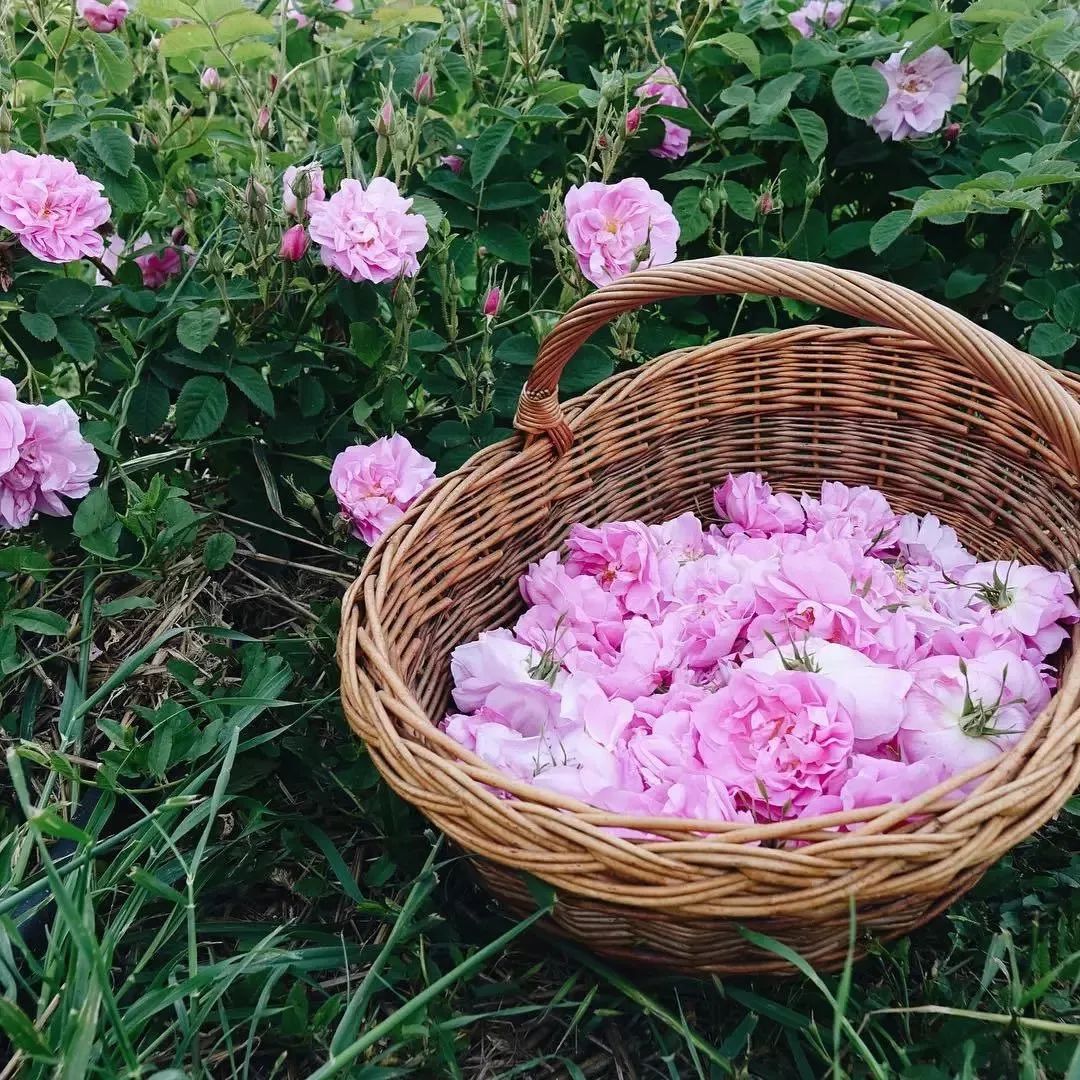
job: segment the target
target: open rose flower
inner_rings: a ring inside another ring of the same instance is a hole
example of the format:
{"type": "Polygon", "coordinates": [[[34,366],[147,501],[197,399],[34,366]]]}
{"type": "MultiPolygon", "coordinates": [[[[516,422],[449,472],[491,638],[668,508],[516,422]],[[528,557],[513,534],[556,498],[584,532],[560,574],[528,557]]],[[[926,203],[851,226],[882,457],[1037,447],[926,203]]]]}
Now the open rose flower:
{"type": "Polygon", "coordinates": [[[629,178],[612,185],[594,182],[570,188],[565,197],[566,228],[569,241],[576,254],[581,271],[593,284],[602,285],[614,281],[635,269],[667,264],[674,261],[680,229],[669,204],[641,178],[629,178]]]}
{"type": "Polygon", "coordinates": [[[854,745],[853,721],[831,681],[811,672],[789,671],[771,674],[742,670],[736,672],[727,685],[692,710],[701,757],[711,773],[739,792],[746,801],[764,803],[777,814],[802,808],[813,798],[824,793],[839,771],[844,770],[854,745]]]}
{"type": "Polygon", "coordinates": [[[427,221],[419,214],[411,211],[412,200],[402,197],[393,183],[383,177],[376,177],[365,187],[359,180],[345,179],[334,196],[310,206],[309,234],[313,242],[319,245],[323,263],[353,281],[385,282],[402,276],[413,277],[419,272],[418,254],[428,243],[427,221]]]}
{"type": "Polygon", "coordinates": [[[136,248],[142,251],[134,260],[140,270],[144,287],[157,290],[165,285],[171,278],[181,273],[184,267],[182,249],[170,243],[154,250],[144,250],[153,243],[149,234],[143,234],[136,243],[136,248]]]}
{"type": "Polygon", "coordinates": [[[30,156],[13,150],[0,153],[0,229],[9,230],[29,252],[39,259],[54,263],[65,263],[103,255],[104,241],[98,229],[110,219],[110,203],[101,195],[102,185],[80,174],[70,161],[47,155],[30,156]]]}
{"type": "Polygon", "coordinates": [[[81,434],[77,415],[67,402],[59,401],[51,405],[31,405],[18,402],[14,385],[6,378],[0,377],[0,528],[12,529],[26,527],[35,512],[61,517],[71,515],[64,498],[78,499],[85,496],[98,467],[98,454],[81,434]]]}
{"type": "Polygon", "coordinates": [[[882,108],[870,118],[869,122],[881,139],[898,141],[930,134],[941,128],[946,114],[958,98],[962,81],[962,69],[941,46],[934,46],[913,60],[904,62],[902,50],[893,54],[885,61],[875,61],[873,65],[884,77],[888,85],[888,96],[882,108]]]}
{"type": "MultiPolygon", "coordinates": [[[[635,92],[646,102],[645,109],[650,102],[680,108],[687,108],[688,100],[678,84],[677,77],[670,67],[661,66],[635,92]]],[[[674,160],[685,155],[689,144],[690,130],[666,118],[661,118],[665,135],[660,145],[651,149],[650,153],[657,157],[674,160]]],[[[632,129],[628,115],[627,131],[635,130],[640,120],[640,111],[631,110],[639,113],[632,129]]]]}
{"type": "Polygon", "coordinates": [[[97,0],[76,0],[76,10],[92,31],[103,34],[110,33],[119,28],[125,20],[129,13],[129,7],[125,0],[112,0],[108,4],[102,3],[97,0]]]}
{"type": "Polygon", "coordinates": [[[418,453],[403,435],[380,438],[371,444],[350,446],[337,455],[331,470],[330,483],[343,514],[349,518],[355,534],[370,545],[374,543],[434,481],[435,463],[418,453]]]}
{"type": "Polygon", "coordinates": [[[740,531],[750,536],[766,537],[776,533],[801,532],[805,526],[805,515],[798,500],[786,493],[774,494],[770,485],[757,473],[745,473],[738,476],[730,475],[722,486],[714,491],[714,505],[718,515],[728,523],[722,528],[726,536],[740,531]]]}
{"type": "Polygon", "coordinates": [[[804,39],[812,37],[816,28],[821,25],[831,29],[837,25],[843,15],[845,7],[844,0],[808,0],[799,9],[788,15],[788,20],[804,39]]]}

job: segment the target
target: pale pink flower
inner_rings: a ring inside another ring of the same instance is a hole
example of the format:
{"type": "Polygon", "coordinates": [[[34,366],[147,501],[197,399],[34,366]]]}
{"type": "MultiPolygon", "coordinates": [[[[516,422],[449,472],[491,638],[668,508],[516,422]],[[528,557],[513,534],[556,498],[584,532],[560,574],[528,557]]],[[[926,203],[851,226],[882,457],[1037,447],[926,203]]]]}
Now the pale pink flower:
{"type": "Polygon", "coordinates": [[[894,535],[899,544],[901,556],[906,563],[936,568],[951,576],[974,565],[975,557],[969,553],[959,540],[955,530],[941,522],[935,515],[929,514],[923,516],[908,514],[900,518],[894,535]]]}
{"type": "Polygon", "coordinates": [[[461,173],[465,163],[464,159],[459,154],[441,155],[439,159],[439,164],[449,169],[456,175],[461,173]]]}
{"type": "MultiPolygon", "coordinates": [[[[100,264],[115,275],[119,267],[120,260],[126,246],[126,241],[115,231],[109,238],[100,257],[100,264]]],[[[98,268],[95,277],[95,283],[99,285],[109,285],[111,280],[98,268]]]]}
{"type": "Polygon", "coordinates": [[[847,810],[908,801],[922,794],[946,779],[951,772],[943,761],[932,758],[910,763],[883,757],[857,754],[851,758],[850,772],[839,790],[839,809],[847,810]]]}
{"type": "Polygon", "coordinates": [[[354,0],[332,0],[331,6],[338,11],[347,14],[352,13],[354,9],[354,0]]]}
{"type": "MultiPolygon", "coordinates": [[[[688,101],[678,84],[677,77],[670,67],[660,66],[636,91],[637,96],[646,99],[645,109],[651,102],[681,108],[688,107],[688,101]]],[[[668,159],[676,159],[686,154],[689,145],[690,129],[662,117],[664,136],[660,145],[651,149],[650,153],[657,157],[668,159]]]]}
{"type": "Polygon", "coordinates": [[[596,285],[609,283],[636,269],[666,264],[675,261],[679,226],[668,203],[641,178],[629,178],[611,185],[594,182],[570,188],[565,197],[566,228],[569,240],[578,258],[578,264],[585,277],[596,285]]]}
{"type": "Polygon", "coordinates": [[[825,481],[822,485],[820,500],[803,494],[801,503],[806,515],[807,528],[831,538],[853,537],[863,541],[864,550],[870,552],[894,543],[898,519],[882,493],[866,486],[851,487],[842,483],[825,481]]]}
{"type": "Polygon", "coordinates": [[[828,28],[836,26],[842,17],[845,7],[843,0],[807,0],[798,10],[788,15],[789,23],[805,38],[812,37],[817,26],[822,25],[828,28]]]}
{"type": "Polygon", "coordinates": [[[0,376],[0,528],[26,527],[35,511],[54,516],[70,516],[70,511],[61,499],[85,497],[98,466],[98,454],[81,435],[77,415],[65,400],[49,405],[28,405],[17,402],[14,384],[0,376]],[[18,423],[11,411],[16,410],[18,423]]]}
{"type": "Polygon", "coordinates": [[[32,255],[46,262],[67,263],[89,256],[101,256],[105,242],[97,230],[110,218],[110,203],[101,195],[102,185],[80,174],[70,161],[47,155],[30,156],[14,150],[0,153],[0,228],[9,230],[32,255]]]}
{"type": "MultiPolygon", "coordinates": [[[[144,287],[156,290],[161,287],[172,277],[182,272],[183,268],[182,250],[170,244],[153,251],[144,251],[133,259],[140,269],[144,287]]],[[[144,249],[153,242],[148,234],[143,234],[136,243],[136,249],[144,249]]]]}
{"type": "Polygon", "coordinates": [[[285,19],[293,21],[296,25],[296,29],[303,29],[309,25],[310,19],[307,15],[295,0],[283,0],[283,7],[285,19]]]}
{"type": "Polygon", "coordinates": [[[845,771],[853,746],[853,722],[831,681],[811,672],[790,671],[770,674],[741,670],[734,673],[727,685],[693,709],[693,722],[698,734],[700,756],[711,773],[754,803],[762,803],[772,812],[798,811],[812,799],[821,794],[845,771]]]}
{"type": "Polygon", "coordinates": [[[542,662],[542,655],[535,650],[515,640],[509,630],[500,629],[481,633],[477,640],[460,645],[451,652],[450,667],[454,685],[453,696],[456,706],[465,713],[472,713],[486,705],[492,692],[501,687],[505,688],[520,684],[549,684],[531,674],[542,662]]]}
{"type": "Polygon", "coordinates": [[[885,62],[875,61],[873,65],[884,77],[888,85],[888,95],[884,106],[868,121],[882,140],[902,140],[929,134],[941,128],[946,114],[959,97],[962,80],[962,67],[952,61],[948,53],[939,46],[933,46],[912,61],[903,62],[903,50],[892,54],[885,62]]]}
{"type": "Polygon", "coordinates": [[[567,542],[568,555],[566,565],[571,574],[587,574],[594,578],[606,592],[619,599],[628,613],[659,615],[663,582],[657,543],[647,527],[638,521],[606,523],[594,529],[581,524],[572,526],[567,542]]]}
{"type": "Polygon", "coordinates": [[[336,193],[325,201],[312,205],[309,228],[312,240],[320,246],[322,262],[352,281],[384,282],[403,276],[414,276],[420,271],[417,255],[427,244],[428,236],[425,219],[419,213],[411,212],[412,200],[402,197],[393,183],[385,178],[376,176],[366,188],[357,180],[345,179],[336,193]]]}
{"type": "Polygon", "coordinates": [[[1037,668],[1010,651],[1001,650],[968,660],[953,656],[934,656],[915,664],[911,670],[915,682],[905,701],[906,716],[900,730],[900,744],[905,760],[938,759],[954,774],[996,756],[1017,742],[1049,700],[1049,692],[1037,668]]]}
{"type": "Polygon", "coordinates": [[[218,92],[222,87],[223,81],[217,68],[212,67],[208,67],[202,71],[200,78],[200,88],[207,92],[218,92]]]}
{"type": "Polygon", "coordinates": [[[805,525],[804,513],[797,499],[786,493],[774,494],[770,485],[757,473],[744,473],[736,476],[730,474],[724,484],[714,491],[713,501],[717,514],[727,523],[722,530],[725,535],[741,532],[757,537],[766,537],[776,533],[800,533],[805,525]]]}
{"type": "Polygon", "coordinates": [[[76,0],[76,10],[92,31],[103,34],[115,31],[124,21],[129,13],[129,7],[125,0],[112,0],[108,4],[102,3],[97,0],[76,0]]]}
{"type": "Polygon", "coordinates": [[[301,260],[308,249],[309,243],[307,233],[303,225],[298,223],[292,226],[283,233],[279,250],[279,257],[285,261],[294,262],[301,260]]]}
{"type": "Polygon", "coordinates": [[[348,447],[337,455],[331,470],[330,483],[342,511],[352,521],[354,534],[370,545],[374,543],[434,481],[435,463],[417,452],[403,435],[381,438],[369,445],[360,444],[348,447]]]}
{"type": "Polygon", "coordinates": [[[322,167],[313,163],[302,166],[288,166],[283,174],[282,206],[287,215],[295,217],[299,216],[299,199],[297,191],[298,186],[302,193],[306,186],[308,193],[304,196],[305,216],[309,214],[314,204],[324,202],[326,198],[324,177],[322,167]]]}

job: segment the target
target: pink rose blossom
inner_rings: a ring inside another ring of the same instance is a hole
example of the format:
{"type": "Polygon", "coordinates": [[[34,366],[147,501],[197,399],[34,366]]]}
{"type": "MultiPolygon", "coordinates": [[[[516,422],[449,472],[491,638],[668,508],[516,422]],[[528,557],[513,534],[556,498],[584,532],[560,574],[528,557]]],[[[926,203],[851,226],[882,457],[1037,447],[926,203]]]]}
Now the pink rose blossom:
{"type": "Polygon", "coordinates": [[[929,134],[941,128],[946,114],[958,98],[963,77],[961,66],[953,62],[947,52],[939,46],[933,46],[912,61],[903,62],[903,50],[892,54],[885,62],[875,61],[873,65],[884,77],[888,85],[888,96],[885,103],[869,122],[881,139],[898,141],[929,134]]]}
{"type": "Polygon", "coordinates": [[[26,526],[35,512],[61,517],[71,515],[61,497],[77,499],[85,496],[98,467],[98,457],[92,446],[81,436],[77,415],[65,400],[49,405],[29,405],[18,402],[14,385],[0,376],[0,527],[12,529],[26,526]]]}
{"type": "MultiPolygon", "coordinates": [[[[651,102],[679,108],[687,108],[688,101],[678,84],[677,77],[670,67],[660,66],[636,92],[637,96],[647,99],[645,109],[651,102]]],[[[660,145],[651,149],[650,153],[657,157],[673,160],[685,155],[689,146],[690,129],[662,117],[664,136],[660,145]]]]}
{"type": "MultiPolygon", "coordinates": [[[[151,289],[159,289],[172,277],[183,271],[183,259],[180,249],[170,244],[156,251],[148,251],[136,256],[134,260],[140,269],[144,287],[151,289]]],[[[143,249],[152,243],[150,235],[145,233],[137,242],[136,249],[143,249]]]]}
{"type": "Polygon", "coordinates": [[[934,656],[915,664],[911,671],[915,682],[905,702],[907,714],[900,731],[900,744],[905,760],[914,761],[932,758],[942,762],[951,773],[959,772],[998,755],[1019,740],[1049,699],[1049,693],[1036,667],[1009,651],[1001,650],[968,661],[954,656],[934,656]]]}
{"type": "Polygon", "coordinates": [[[944,762],[936,759],[926,759],[911,763],[863,754],[855,754],[851,760],[850,772],[839,790],[839,809],[846,810],[908,801],[919,796],[947,778],[949,771],[944,762]]]}
{"type": "Polygon", "coordinates": [[[309,229],[312,240],[320,246],[322,262],[352,281],[384,282],[403,276],[413,277],[420,271],[417,255],[428,243],[427,225],[422,215],[410,211],[413,201],[402,197],[393,183],[382,177],[375,177],[366,188],[357,180],[345,179],[336,193],[324,202],[319,202],[311,207],[309,229]]]}
{"type": "Polygon", "coordinates": [[[343,13],[348,14],[352,13],[354,9],[354,0],[332,0],[331,6],[336,10],[343,13]]]}
{"type": "Polygon", "coordinates": [[[909,564],[936,568],[951,576],[974,565],[975,559],[961,544],[955,531],[930,513],[920,518],[917,514],[907,514],[900,518],[894,535],[899,544],[902,557],[909,564]]]}
{"type": "Polygon", "coordinates": [[[0,152],[0,229],[8,229],[35,258],[52,263],[67,263],[89,256],[97,257],[103,253],[104,240],[97,230],[108,221],[111,211],[109,202],[100,195],[102,185],[80,174],[71,162],[48,155],[30,156],[17,151],[0,152]]]}
{"type": "MultiPolygon", "coordinates": [[[[119,267],[120,261],[126,247],[126,242],[119,234],[114,232],[109,238],[100,257],[100,262],[103,267],[115,275],[119,267]]],[[[95,283],[99,285],[110,285],[110,278],[99,268],[95,276],[95,283]]]]}
{"type": "Polygon", "coordinates": [[[572,526],[567,543],[568,553],[567,568],[571,574],[590,574],[606,592],[619,599],[628,613],[659,615],[661,602],[662,570],[656,542],[647,527],[638,522],[614,522],[593,529],[583,525],[572,526]]]}
{"type": "Polygon", "coordinates": [[[817,26],[822,25],[828,28],[833,28],[839,23],[845,8],[844,0],[808,0],[798,10],[788,15],[789,22],[804,39],[812,37],[817,26]]]}
{"type": "Polygon", "coordinates": [[[369,545],[374,543],[434,481],[435,463],[418,453],[404,436],[381,437],[370,445],[361,444],[350,446],[337,455],[331,470],[330,483],[342,511],[352,522],[354,533],[369,545]]]}
{"type": "Polygon", "coordinates": [[[641,121],[642,111],[640,107],[635,106],[628,111],[625,118],[625,127],[626,133],[631,135],[638,130],[641,121]]]}
{"type": "Polygon", "coordinates": [[[740,670],[734,674],[728,684],[693,709],[693,721],[698,733],[700,756],[711,773],[742,794],[747,801],[762,802],[776,812],[801,809],[811,799],[823,793],[838,771],[845,769],[853,747],[853,728],[851,716],[838,697],[834,683],[814,673],[791,671],[769,674],[740,670]]]}
{"type": "Polygon", "coordinates": [[[774,494],[770,485],[757,473],[745,473],[738,476],[730,475],[722,486],[714,491],[714,505],[718,515],[728,523],[723,529],[725,536],[739,531],[751,536],[765,537],[776,533],[801,532],[805,524],[804,513],[797,499],[785,493],[774,494]]]}
{"type": "Polygon", "coordinates": [[[296,190],[301,173],[305,177],[308,193],[304,198],[306,217],[314,204],[324,202],[326,198],[323,170],[318,164],[313,163],[302,166],[290,166],[285,169],[283,175],[282,207],[288,216],[299,217],[299,199],[296,190]]]}
{"type": "Polygon", "coordinates": [[[302,224],[295,224],[283,233],[279,250],[279,257],[285,261],[294,262],[301,260],[308,249],[309,242],[306,230],[302,224]]]}
{"type": "Polygon", "coordinates": [[[825,481],[822,485],[820,500],[803,495],[801,503],[806,515],[807,528],[831,537],[853,537],[862,540],[865,551],[875,551],[895,541],[898,520],[882,493],[865,486],[851,487],[842,483],[825,481]]]}
{"type": "Polygon", "coordinates": [[[450,665],[455,688],[453,694],[456,705],[465,713],[472,713],[488,704],[489,697],[495,690],[524,684],[549,685],[532,674],[542,663],[542,655],[535,650],[515,640],[509,631],[501,629],[482,633],[477,640],[457,647],[451,655],[450,665]]]}
{"type": "Polygon", "coordinates": [[[611,185],[594,182],[570,188],[565,197],[566,224],[568,237],[578,259],[578,264],[585,277],[597,286],[612,282],[635,269],[667,264],[675,260],[679,226],[668,203],[641,178],[629,178],[611,185]]]}
{"type": "Polygon", "coordinates": [[[310,19],[307,15],[295,0],[283,0],[283,7],[285,19],[295,22],[297,29],[303,29],[309,25],[310,19]]]}
{"type": "Polygon", "coordinates": [[[111,33],[120,27],[129,13],[129,7],[125,0],[112,0],[107,5],[96,0],[76,0],[76,10],[92,31],[103,34],[111,33]]]}
{"type": "Polygon", "coordinates": [[[492,318],[498,315],[501,308],[502,300],[502,290],[497,286],[489,289],[485,296],[482,308],[482,314],[487,318],[492,318]]]}

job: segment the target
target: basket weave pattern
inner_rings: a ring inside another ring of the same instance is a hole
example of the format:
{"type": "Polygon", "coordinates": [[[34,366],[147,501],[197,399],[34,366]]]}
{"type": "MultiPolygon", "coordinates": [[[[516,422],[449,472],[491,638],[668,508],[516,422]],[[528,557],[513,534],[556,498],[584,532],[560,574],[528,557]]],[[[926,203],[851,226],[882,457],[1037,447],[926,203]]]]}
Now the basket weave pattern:
{"type": "Polygon", "coordinates": [[[1055,814],[1080,781],[1080,664],[1069,653],[1055,697],[1016,747],[907,803],[764,825],[630,817],[602,811],[504,776],[437,730],[449,699],[449,652],[482,630],[510,623],[522,609],[516,581],[528,564],[560,545],[572,523],[634,518],[660,522],[688,510],[709,518],[711,489],[733,471],[760,470],[776,488],[798,493],[829,479],[881,488],[898,511],[937,512],[980,557],[1018,558],[1074,572],[1080,547],[1080,380],[1053,370],[938,304],[866,275],[784,260],[722,257],[634,273],[575,304],[545,342],[523,395],[516,424],[529,434],[485,449],[431,489],[373,551],[345,599],[339,649],[345,714],[389,784],[471,854],[486,885],[515,912],[533,908],[520,870],[552,883],[559,899],[547,927],[603,953],[690,972],[781,971],[783,962],[750,946],[737,928],[754,928],[791,943],[822,969],[841,965],[847,953],[850,897],[856,901],[861,948],[920,926],[975,883],[990,864],[1055,814]],[[610,379],[565,407],[556,398],[562,367],[592,332],[617,315],[666,297],[750,292],[809,301],[876,325],[851,330],[811,326],[680,350],[610,379]],[[658,840],[627,840],[612,828],[646,830],[658,840]],[[956,790],[977,776],[973,792],[961,798],[956,790]]]}

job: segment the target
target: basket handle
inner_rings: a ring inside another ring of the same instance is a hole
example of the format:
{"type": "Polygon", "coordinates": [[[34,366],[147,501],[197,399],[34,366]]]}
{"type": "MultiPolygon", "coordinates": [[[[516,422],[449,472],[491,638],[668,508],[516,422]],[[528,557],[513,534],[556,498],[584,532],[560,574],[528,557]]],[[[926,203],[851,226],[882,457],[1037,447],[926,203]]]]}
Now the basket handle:
{"type": "Polygon", "coordinates": [[[582,298],[565,313],[544,341],[521,395],[513,424],[530,437],[546,434],[559,454],[568,450],[574,438],[558,400],[558,383],[566,363],[594,332],[621,314],[657,301],[682,296],[748,293],[807,301],[880,326],[901,330],[940,349],[945,354],[968,365],[972,371],[1026,408],[1074,471],[1080,475],[1080,403],[1067,391],[1065,381],[1049,377],[1045,365],[955,312],[911,290],[862,273],[794,260],[740,256],[719,256],[636,271],[582,298]]]}

